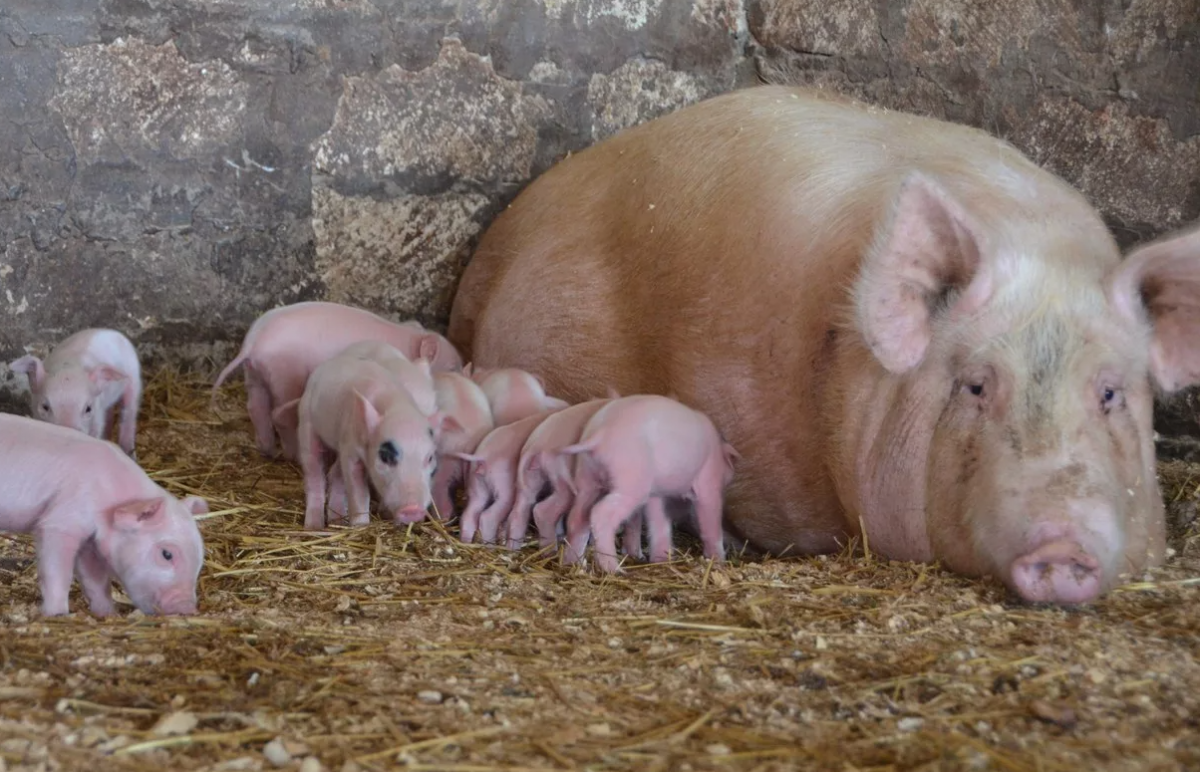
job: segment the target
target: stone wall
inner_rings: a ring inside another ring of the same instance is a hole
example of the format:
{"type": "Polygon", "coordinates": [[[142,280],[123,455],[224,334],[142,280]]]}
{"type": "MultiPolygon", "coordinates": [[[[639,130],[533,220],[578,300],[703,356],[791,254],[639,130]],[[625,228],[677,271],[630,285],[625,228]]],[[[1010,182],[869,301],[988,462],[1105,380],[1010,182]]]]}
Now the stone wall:
{"type": "Polygon", "coordinates": [[[891,106],[971,123],[1002,135],[1088,193],[1126,245],[1189,221],[1200,211],[1200,0],[1013,0],[988,4],[964,0],[3,0],[0,17],[0,355],[9,359],[87,325],[115,326],[133,337],[148,358],[205,363],[209,353],[224,357],[256,315],[276,304],[318,298],[353,303],[439,327],[447,315],[457,277],[479,232],[525,183],[563,156],[625,127],[721,91],[762,81],[822,84],[891,106]]]}

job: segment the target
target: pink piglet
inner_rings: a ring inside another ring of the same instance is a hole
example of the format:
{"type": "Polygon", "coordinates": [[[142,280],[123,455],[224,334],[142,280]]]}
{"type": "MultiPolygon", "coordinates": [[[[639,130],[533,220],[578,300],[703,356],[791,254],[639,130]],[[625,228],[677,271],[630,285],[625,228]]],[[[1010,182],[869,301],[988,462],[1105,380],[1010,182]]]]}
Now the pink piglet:
{"type": "Polygon", "coordinates": [[[89,437],[79,431],[20,416],[0,414],[0,529],[34,534],[44,616],[68,614],[68,596],[73,574],[77,574],[92,612],[103,617],[115,613],[110,582],[115,575],[133,604],[145,614],[196,614],[197,608],[196,587],[205,552],[195,517],[209,512],[205,500],[190,495],[181,501],[151,480],[135,461],[111,443],[89,437]]]}
{"type": "Polygon", "coordinates": [[[77,430],[95,438],[110,439],[117,406],[121,411],[118,444],[128,454],[134,454],[137,421],[142,389],[138,354],[130,340],[118,331],[109,329],[84,329],[61,341],[44,361],[28,354],[11,363],[10,369],[27,374],[30,386],[31,413],[34,418],[77,430]]]}
{"type": "Polygon", "coordinates": [[[732,479],[737,454],[706,415],[668,397],[656,395],[639,395],[620,398],[607,403],[589,419],[579,442],[563,449],[562,454],[577,456],[573,480],[575,498],[567,522],[567,550],[563,560],[568,564],[580,561],[590,536],[595,539],[596,564],[603,572],[619,572],[615,546],[616,531],[644,505],[649,534],[651,562],[663,562],[669,558],[671,546],[671,524],[665,512],[664,498],[684,498],[693,502],[705,556],[719,561],[724,559],[722,516],[725,488],[732,479]]]}

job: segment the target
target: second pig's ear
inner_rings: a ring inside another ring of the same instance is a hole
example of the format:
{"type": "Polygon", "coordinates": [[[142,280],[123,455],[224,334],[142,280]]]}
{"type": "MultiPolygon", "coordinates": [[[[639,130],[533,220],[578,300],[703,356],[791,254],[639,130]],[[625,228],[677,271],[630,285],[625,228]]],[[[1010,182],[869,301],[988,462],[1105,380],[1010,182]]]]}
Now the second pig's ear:
{"type": "Polygon", "coordinates": [[[45,377],[45,372],[43,362],[38,357],[31,355],[26,355],[12,362],[8,367],[15,372],[20,372],[26,374],[31,389],[36,389],[45,377]]]}
{"type": "Polygon", "coordinates": [[[110,366],[105,365],[92,369],[89,373],[89,378],[92,384],[99,388],[111,383],[117,383],[127,379],[126,374],[110,366]]]}
{"type": "Polygon", "coordinates": [[[208,514],[210,510],[207,501],[199,496],[188,496],[181,501],[185,508],[194,516],[198,516],[208,514]]]}
{"type": "Polygon", "coordinates": [[[165,512],[163,505],[164,499],[160,498],[133,500],[124,502],[109,509],[106,513],[106,518],[110,527],[117,531],[126,532],[133,532],[157,525],[162,522],[165,512]]]}

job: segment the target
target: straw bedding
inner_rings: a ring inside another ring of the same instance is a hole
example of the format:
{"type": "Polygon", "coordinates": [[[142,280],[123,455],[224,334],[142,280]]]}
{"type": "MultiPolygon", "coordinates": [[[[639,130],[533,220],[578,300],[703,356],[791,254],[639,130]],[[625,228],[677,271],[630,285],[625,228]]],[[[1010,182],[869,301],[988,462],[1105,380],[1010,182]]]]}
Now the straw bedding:
{"type": "Polygon", "coordinates": [[[734,557],[726,567],[709,565],[693,542],[671,565],[631,567],[624,577],[600,577],[534,554],[463,545],[434,521],[403,530],[379,521],[366,528],[302,531],[303,491],[297,467],[263,460],[254,450],[240,382],[223,389],[216,413],[208,411],[205,381],[163,370],[148,384],[138,459],[168,490],[204,495],[214,511],[201,523],[209,555],[200,585],[200,617],[149,619],[122,603],[120,617],[100,622],[87,614],[76,587],[70,618],[42,619],[30,539],[6,534],[0,541],[0,571],[6,586],[0,633],[0,768],[11,770],[435,770],[479,772],[506,770],[1039,770],[1200,768],[1200,581],[1200,528],[1195,521],[1200,466],[1170,461],[1160,469],[1171,509],[1173,557],[1166,568],[1142,576],[1085,610],[1039,608],[1017,603],[999,584],[961,579],[934,567],[890,563],[861,554],[760,561],[734,557]]]}

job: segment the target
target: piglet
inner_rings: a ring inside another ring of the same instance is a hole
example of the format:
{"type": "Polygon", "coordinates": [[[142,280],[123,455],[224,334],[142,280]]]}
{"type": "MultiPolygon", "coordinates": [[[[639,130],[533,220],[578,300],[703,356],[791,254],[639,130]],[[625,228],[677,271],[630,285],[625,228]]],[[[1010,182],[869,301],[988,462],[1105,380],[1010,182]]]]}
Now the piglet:
{"type": "Polygon", "coordinates": [[[499,425],[482,439],[474,453],[455,453],[457,457],[470,462],[467,506],[460,519],[460,538],[465,543],[472,543],[478,529],[484,544],[493,544],[514,503],[517,465],[524,444],[540,423],[560,408],[555,408],[536,413],[508,424],[499,425]]]}
{"type": "Polygon", "coordinates": [[[531,514],[537,524],[543,548],[551,546],[556,542],[556,526],[570,506],[572,498],[570,476],[573,457],[561,455],[557,451],[578,442],[585,425],[610,399],[596,399],[565,408],[546,417],[531,433],[521,449],[516,471],[515,502],[512,507],[507,526],[509,548],[515,550],[520,548],[525,539],[531,514]],[[540,501],[539,496],[548,489],[549,495],[540,501]]]}
{"type": "Polygon", "coordinates": [[[482,388],[490,404],[496,426],[503,426],[548,409],[560,409],[568,406],[567,402],[547,395],[542,380],[536,375],[516,368],[480,369],[468,364],[463,372],[482,388]]]}
{"type": "Polygon", "coordinates": [[[10,364],[11,370],[27,374],[30,386],[31,413],[34,418],[80,431],[94,438],[110,439],[117,405],[121,411],[118,439],[120,447],[128,454],[134,454],[136,426],[142,391],[138,354],[132,343],[120,332],[109,329],[84,329],[63,340],[44,361],[33,355],[23,356],[10,364]]]}
{"type": "Polygon", "coordinates": [[[721,522],[725,488],[732,479],[734,460],[739,456],[706,415],[663,395],[638,395],[612,400],[595,413],[586,424],[579,443],[563,448],[561,454],[577,456],[572,484],[575,497],[567,522],[567,549],[563,561],[569,564],[580,561],[591,534],[595,539],[596,564],[604,572],[619,572],[615,549],[615,532],[644,505],[649,532],[651,562],[664,562],[670,557],[671,523],[665,512],[664,498],[685,498],[693,502],[705,556],[720,561],[725,558],[721,522]]]}
{"type": "Polygon", "coordinates": [[[452,493],[456,485],[466,479],[469,464],[454,454],[474,452],[483,438],[495,428],[492,413],[486,396],[477,384],[459,373],[434,373],[434,384],[436,389],[438,409],[447,416],[455,419],[457,429],[443,428],[438,440],[439,461],[433,480],[433,498],[440,519],[449,520],[455,513],[452,493]]]}
{"type": "Polygon", "coordinates": [[[0,530],[34,533],[44,616],[66,615],[73,571],[77,573],[92,612],[100,617],[115,613],[110,582],[114,575],[136,607],[146,614],[196,614],[197,608],[196,586],[204,555],[203,542],[194,517],[208,512],[206,501],[192,495],[180,501],[151,480],[139,465],[110,442],[91,438],[78,431],[20,416],[0,414],[0,530]]]}
{"type": "Polygon", "coordinates": [[[226,378],[240,366],[244,368],[248,410],[255,431],[257,448],[264,456],[275,454],[275,432],[279,433],[284,459],[296,459],[296,431],[273,425],[272,415],[277,408],[301,397],[309,376],[318,365],[359,341],[376,340],[391,344],[409,360],[428,359],[433,371],[458,371],[462,369],[462,360],[456,349],[443,337],[425,329],[417,322],[394,323],[363,309],[328,302],[304,302],[272,309],[255,321],[245,336],[240,352],[219,375],[213,387],[213,397],[226,378]]]}
{"type": "Polygon", "coordinates": [[[365,525],[369,520],[370,482],[380,497],[382,507],[397,524],[421,521],[431,501],[430,483],[436,464],[436,437],[443,424],[453,429],[456,423],[436,412],[426,416],[386,367],[369,359],[342,354],[325,361],[313,371],[298,405],[282,405],[276,412],[297,411],[299,459],[304,473],[306,500],[305,529],[324,528],[326,483],[325,449],[335,451],[346,502],[346,512],[352,525],[365,525]]]}

